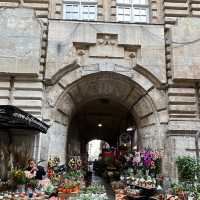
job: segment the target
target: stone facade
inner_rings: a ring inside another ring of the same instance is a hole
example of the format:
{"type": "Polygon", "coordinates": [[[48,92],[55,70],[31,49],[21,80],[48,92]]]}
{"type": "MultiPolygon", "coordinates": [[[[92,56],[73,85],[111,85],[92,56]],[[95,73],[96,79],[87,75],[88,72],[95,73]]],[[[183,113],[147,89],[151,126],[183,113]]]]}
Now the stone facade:
{"type": "MultiPolygon", "coordinates": [[[[0,104],[13,104],[50,124],[50,128],[47,135],[38,135],[35,140],[35,156],[45,160],[51,155],[59,155],[64,163],[66,155],[69,128],[72,117],[80,107],[91,100],[104,97],[115,100],[128,109],[135,119],[141,147],[149,146],[161,150],[164,156],[163,171],[176,177],[176,170],[174,162],[178,155],[195,155],[195,134],[200,128],[199,88],[200,72],[199,44],[200,0],[186,1],[151,0],[149,5],[150,9],[150,24],[116,23],[116,0],[98,0],[97,9],[97,22],[77,21],[70,21],[62,20],[63,14],[63,0],[16,0],[10,1],[0,0],[0,104]]],[[[80,151],[81,145],[75,133],[71,140],[70,147],[80,151]]]]}

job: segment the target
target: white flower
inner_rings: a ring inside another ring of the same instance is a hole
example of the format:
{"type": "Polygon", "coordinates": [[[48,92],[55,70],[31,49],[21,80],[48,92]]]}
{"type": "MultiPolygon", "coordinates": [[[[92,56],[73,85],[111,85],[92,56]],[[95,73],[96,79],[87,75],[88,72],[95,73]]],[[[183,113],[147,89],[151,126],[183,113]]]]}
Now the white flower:
{"type": "Polygon", "coordinates": [[[25,171],[25,174],[26,178],[31,179],[35,177],[36,176],[36,172],[35,170],[32,174],[30,171],[25,171]]]}

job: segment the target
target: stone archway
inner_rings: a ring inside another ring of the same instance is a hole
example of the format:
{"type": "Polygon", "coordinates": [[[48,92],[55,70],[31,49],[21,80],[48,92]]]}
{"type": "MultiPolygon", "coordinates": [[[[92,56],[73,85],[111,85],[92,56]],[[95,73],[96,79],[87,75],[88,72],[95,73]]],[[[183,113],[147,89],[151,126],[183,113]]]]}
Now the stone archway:
{"type": "Polygon", "coordinates": [[[166,130],[166,116],[167,114],[165,93],[161,90],[157,89],[151,81],[141,74],[131,69],[125,72],[121,69],[116,69],[117,64],[114,68],[111,64],[111,68],[105,70],[105,68],[99,67],[99,71],[94,71],[85,67],[80,67],[73,70],[60,76],[57,76],[57,80],[52,85],[47,87],[47,102],[46,107],[48,112],[48,117],[51,121],[51,128],[49,129],[48,136],[45,142],[48,146],[43,147],[47,155],[54,155],[59,154],[64,162],[65,158],[66,144],[67,133],[70,121],[77,109],[89,101],[105,97],[116,101],[126,107],[135,118],[137,123],[138,131],[141,137],[143,147],[149,146],[155,149],[163,149],[164,144],[163,143],[164,137],[166,130]]]}

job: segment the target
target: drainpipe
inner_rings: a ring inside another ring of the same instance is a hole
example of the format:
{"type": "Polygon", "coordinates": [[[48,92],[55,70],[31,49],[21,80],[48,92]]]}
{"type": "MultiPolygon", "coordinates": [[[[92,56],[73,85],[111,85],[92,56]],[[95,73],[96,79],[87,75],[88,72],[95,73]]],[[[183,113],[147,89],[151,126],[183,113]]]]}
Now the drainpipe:
{"type": "MultiPolygon", "coordinates": [[[[198,166],[199,164],[199,142],[198,139],[199,141],[200,131],[197,131],[195,138],[196,154],[197,164],[198,166]]],[[[200,176],[199,178],[199,170],[197,170],[197,178],[199,181],[200,176]]]]}

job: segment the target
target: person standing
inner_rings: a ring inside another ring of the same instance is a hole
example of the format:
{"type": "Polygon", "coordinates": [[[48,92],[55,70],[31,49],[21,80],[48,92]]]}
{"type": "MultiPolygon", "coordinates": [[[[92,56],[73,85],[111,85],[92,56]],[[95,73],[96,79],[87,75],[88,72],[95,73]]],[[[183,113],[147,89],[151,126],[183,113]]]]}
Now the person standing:
{"type": "Polygon", "coordinates": [[[36,162],[32,159],[31,158],[28,162],[28,166],[27,171],[28,171],[32,174],[36,173],[35,178],[35,179],[40,180],[44,179],[43,178],[44,175],[45,177],[46,173],[44,169],[45,168],[41,166],[37,166],[36,162]]]}

